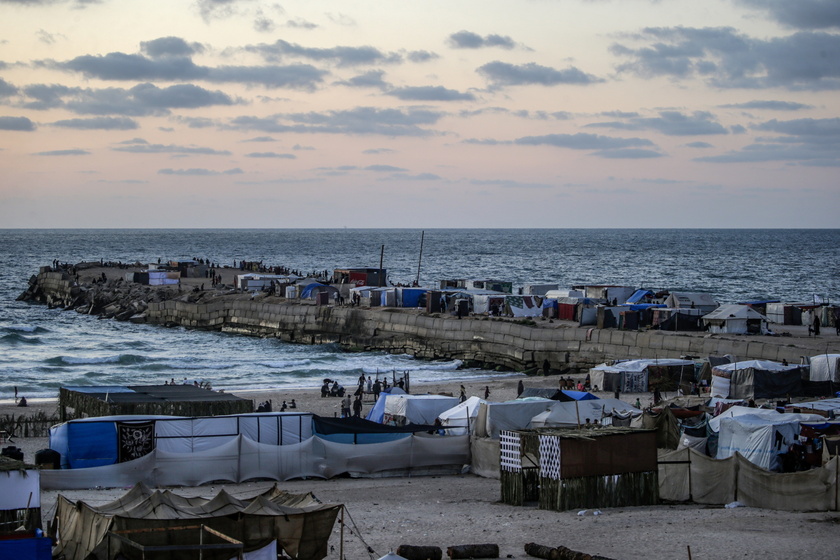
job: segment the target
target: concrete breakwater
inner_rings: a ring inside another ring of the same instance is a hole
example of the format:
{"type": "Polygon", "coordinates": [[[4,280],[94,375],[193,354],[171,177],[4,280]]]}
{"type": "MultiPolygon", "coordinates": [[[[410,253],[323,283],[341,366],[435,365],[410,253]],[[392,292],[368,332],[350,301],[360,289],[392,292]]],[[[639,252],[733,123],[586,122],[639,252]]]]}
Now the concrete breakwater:
{"type": "Polygon", "coordinates": [[[307,344],[334,343],[349,351],[382,351],[407,354],[424,359],[459,359],[467,365],[493,369],[522,371],[533,374],[579,372],[604,361],[637,358],[671,358],[731,354],[740,359],[759,359],[798,362],[801,356],[813,353],[800,338],[755,336],[581,328],[569,322],[544,320],[528,321],[473,316],[462,318],[406,308],[318,306],[308,301],[242,293],[192,290],[182,291],[177,287],[151,287],[116,279],[98,283],[80,283],[70,274],[45,268],[31,278],[29,288],[18,298],[108,318],[266,337],[307,344]]]}

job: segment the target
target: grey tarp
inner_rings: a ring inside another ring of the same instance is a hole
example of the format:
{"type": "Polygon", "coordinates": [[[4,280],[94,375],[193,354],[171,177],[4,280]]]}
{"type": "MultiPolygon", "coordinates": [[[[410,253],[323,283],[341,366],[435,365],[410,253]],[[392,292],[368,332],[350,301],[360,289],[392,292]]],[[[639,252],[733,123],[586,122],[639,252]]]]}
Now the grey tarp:
{"type": "MultiPolygon", "coordinates": [[[[82,501],[73,503],[62,496],[58,497],[55,518],[58,530],[58,540],[52,555],[64,554],[68,560],[106,559],[108,550],[108,532],[164,528],[171,530],[131,534],[132,539],[148,546],[197,545],[197,532],[174,528],[202,524],[244,543],[245,551],[256,550],[276,540],[289,556],[298,560],[319,560],[327,556],[329,538],[341,505],[323,504],[311,494],[289,494],[275,486],[263,493],[248,499],[237,499],[222,490],[213,498],[188,498],[169,491],[153,491],[139,483],[117,501],[99,506],[92,506],[82,501]]],[[[129,560],[141,557],[141,552],[129,546],[120,546],[118,539],[110,538],[111,558],[119,551],[129,560]]],[[[203,551],[203,558],[207,560],[225,559],[232,556],[231,551],[203,551]]],[[[171,558],[178,558],[181,551],[172,553],[171,558]]]]}

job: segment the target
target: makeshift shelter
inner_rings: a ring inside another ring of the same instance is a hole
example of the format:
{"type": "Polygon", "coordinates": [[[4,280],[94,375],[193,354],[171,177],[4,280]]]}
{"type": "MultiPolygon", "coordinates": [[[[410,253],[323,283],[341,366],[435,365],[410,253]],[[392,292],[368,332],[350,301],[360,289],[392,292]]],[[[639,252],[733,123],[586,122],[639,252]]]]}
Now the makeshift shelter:
{"type": "Polygon", "coordinates": [[[465,401],[449,409],[442,412],[438,415],[444,428],[446,433],[450,435],[463,435],[473,432],[480,405],[486,401],[475,396],[471,396],[465,401]]]}
{"type": "Polygon", "coordinates": [[[191,384],[171,384],[173,385],[61,387],[59,391],[59,410],[62,421],[67,418],[67,408],[73,408],[76,417],[88,417],[137,414],[142,415],[209,416],[254,412],[253,401],[236,396],[232,394],[214,391],[191,384]]]}
{"type": "Polygon", "coordinates": [[[797,439],[800,429],[799,415],[789,414],[778,414],[774,416],[746,414],[737,416],[721,418],[719,422],[719,438],[716,459],[723,459],[738,453],[754,464],[767,470],[776,471],[781,470],[780,455],[787,452],[789,446],[797,439]]]}
{"type": "MultiPolygon", "coordinates": [[[[111,503],[95,506],[79,501],[75,503],[60,495],[57,501],[55,520],[57,524],[55,555],[63,555],[69,560],[110,559],[121,553],[128,560],[144,558],[142,553],[117,536],[123,535],[143,546],[180,547],[198,544],[193,533],[176,529],[200,524],[242,543],[245,552],[254,551],[275,543],[274,556],[281,551],[296,560],[319,560],[327,556],[329,538],[342,504],[323,504],[311,494],[292,494],[281,490],[276,486],[251,498],[238,499],[221,490],[212,498],[191,498],[168,491],[153,491],[142,484],[137,484],[123,496],[111,503]]],[[[207,560],[226,560],[234,555],[230,549],[202,551],[201,557],[207,560]]],[[[184,553],[176,548],[166,558],[179,558],[184,553]]]]}
{"type": "Polygon", "coordinates": [[[518,398],[522,399],[535,397],[559,401],[567,401],[596,400],[600,398],[592,393],[585,391],[566,390],[547,388],[542,388],[526,387],[518,398]]]}
{"type": "Polygon", "coordinates": [[[577,508],[652,505],[658,503],[658,479],[655,434],[649,431],[620,428],[503,431],[501,435],[501,486],[502,502],[518,506],[529,500],[538,500],[541,509],[561,511],[577,508]]]}
{"type": "Polygon", "coordinates": [[[531,419],[538,414],[548,409],[554,401],[547,399],[532,398],[534,399],[520,399],[498,403],[485,402],[480,404],[476,422],[476,435],[480,437],[489,437],[497,440],[502,430],[519,430],[529,428],[531,419]]]}
{"type": "Polygon", "coordinates": [[[537,317],[542,315],[542,298],[535,296],[512,296],[510,295],[505,298],[505,314],[509,316],[518,317],[537,317]]]}
{"type": "Polygon", "coordinates": [[[617,361],[610,365],[605,363],[590,369],[590,382],[592,386],[596,386],[605,391],[636,392],[646,392],[657,387],[662,391],[675,391],[681,383],[695,381],[694,362],[690,360],[674,359],[664,359],[644,359],[617,361]]]}
{"type": "Polygon", "coordinates": [[[603,425],[610,425],[614,413],[623,416],[631,415],[636,416],[640,415],[642,411],[618,399],[605,399],[559,402],[554,403],[546,410],[534,416],[530,422],[531,429],[546,428],[561,428],[585,426],[593,424],[596,420],[603,425]]]}
{"type": "Polygon", "coordinates": [[[233,441],[240,435],[259,443],[274,445],[298,444],[312,436],[312,415],[308,413],[257,413],[229,416],[205,417],[139,416],[119,416],[99,417],[73,420],[54,426],[50,429],[50,448],[60,453],[62,469],[75,469],[122,463],[142,457],[156,449],[167,452],[180,453],[208,450],[233,441]]]}
{"type": "Polygon", "coordinates": [[[803,390],[806,395],[811,396],[833,396],[840,387],[840,354],[830,354],[826,353],[811,357],[809,360],[809,369],[807,379],[803,380],[803,390]]]}
{"type": "Polygon", "coordinates": [[[378,443],[397,440],[409,437],[412,433],[433,431],[435,426],[412,424],[401,426],[391,426],[356,417],[338,418],[313,416],[312,424],[314,433],[319,437],[326,440],[341,443],[364,444],[378,443]]]}
{"type": "Polygon", "coordinates": [[[406,308],[417,307],[425,307],[425,301],[428,290],[427,288],[412,287],[398,287],[396,290],[397,306],[406,308]]]}
{"type": "Polygon", "coordinates": [[[301,291],[300,296],[301,299],[316,299],[321,294],[326,293],[328,299],[332,299],[339,294],[338,288],[316,282],[312,282],[304,287],[301,291]]]}
{"type": "Polygon", "coordinates": [[[714,334],[765,334],[769,332],[767,326],[767,318],[749,306],[736,304],[728,304],[720,307],[702,317],[703,322],[709,331],[714,334]]]}
{"type": "Polygon", "coordinates": [[[765,360],[750,360],[718,365],[712,368],[711,387],[711,397],[717,397],[735,399],[750,399],[777,398],[802,395],[802,365],[786,365],[776,362],[765,360]]]}
{"type": "Polygon", "coordinates": [[[40,474],[37,467],[5,456],[0,456],[0,558],[18,559],[47,560],[52,559],[50,539],[39,536],[41,527],[40,474]]]}
{"type": "Polygon", "coordinates": [[[686,309],[698,309],[703,314],[709,314],[720,306],[711,294],[699,292],[671,292],[663,302],[669,308],[685,310],[686,309]]]}
{"type": "Polygon", "coordinates": [[[454,397],[442,395],[425,395],[391,394],[386,397],[382,423],[400,426],[407,424],[417,424],[432,425],[441,413],[452,408],[459,403],[458,397],[454,397]]]}

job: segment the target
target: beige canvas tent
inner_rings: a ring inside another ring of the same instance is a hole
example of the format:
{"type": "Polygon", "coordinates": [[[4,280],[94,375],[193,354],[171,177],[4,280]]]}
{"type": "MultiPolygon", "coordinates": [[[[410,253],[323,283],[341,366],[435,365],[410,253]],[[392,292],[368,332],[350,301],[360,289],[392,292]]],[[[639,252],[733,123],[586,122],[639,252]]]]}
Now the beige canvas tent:
{"type": "MultiPolygon", "coordinates": [[[[123,542],[125,537],[142,546],[181,547],[198,544],[197,532],[186,529],[202,526],[242,543],[245,552],[261,549],[275,541],[278,550],[297,560],[319,560],[327,556],[328,540],[342,505],[323,504],[311,494],[290,494],[274,486],[265,492],[248,499],[238,499],[222,490],[213,498],[188,498],[169,491],[153,491],[143,484],[137,484],[125,495],[113,502],[99,506],[93,506],[81,501],[74,503],[62,496],[58,497],[53,527],[56,544],[52,554],[63,555],[69,560],[101,559],[112,558],[119,552],[130,560],[143,557],[142,551],[123,542]]],[[[236,555],[230,549],[201,551],[204,560],[226,560],[236,555]]],[[[184,549],[156,553],[155,558],[179,558],[184,549]]],[[[219,542],[231,542],[220,537],[219,542]]]]}

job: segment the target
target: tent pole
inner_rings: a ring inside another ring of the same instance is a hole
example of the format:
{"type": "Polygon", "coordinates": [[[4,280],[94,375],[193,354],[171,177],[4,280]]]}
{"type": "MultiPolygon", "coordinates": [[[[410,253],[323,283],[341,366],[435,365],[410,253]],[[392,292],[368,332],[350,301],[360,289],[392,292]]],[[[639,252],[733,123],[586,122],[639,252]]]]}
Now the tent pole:
{"type": "Polygon", "coordinates": [[[339,560],[344,560],[344,533],[345,521],[344,517],[345,507],[342,503],[341,513],[340,528],[340,541],[339,560]]]}
{"type": "Polygon", "coordinates": [[[419,287],[420,272],[422,257],[424,241],[424,229],[421,232],[421,239],[419,255],[418,262],[418,267],[416,280],[415,284],[419,287]]]}

